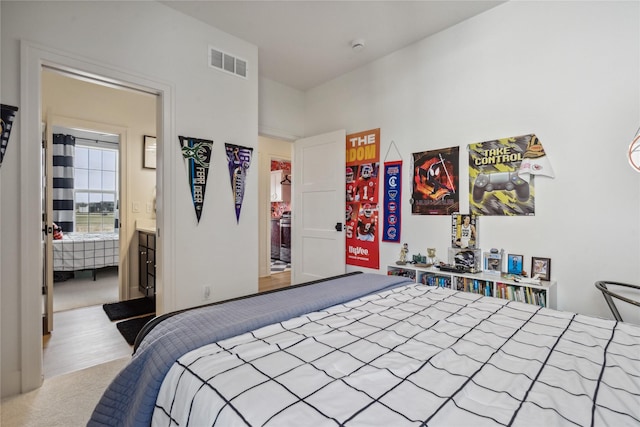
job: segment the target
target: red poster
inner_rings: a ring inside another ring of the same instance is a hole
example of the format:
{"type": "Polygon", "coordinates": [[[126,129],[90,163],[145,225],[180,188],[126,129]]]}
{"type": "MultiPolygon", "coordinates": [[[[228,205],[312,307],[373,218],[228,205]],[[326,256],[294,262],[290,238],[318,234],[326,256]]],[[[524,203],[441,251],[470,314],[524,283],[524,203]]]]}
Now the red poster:
{"type": "Polygon", "coordinates": [[[378,188],[380,169],[380,128],[346,136],[346,216],[345,220],[346,238],[346,264],[375,269],[379,269],[378,216],[378,188]]]}

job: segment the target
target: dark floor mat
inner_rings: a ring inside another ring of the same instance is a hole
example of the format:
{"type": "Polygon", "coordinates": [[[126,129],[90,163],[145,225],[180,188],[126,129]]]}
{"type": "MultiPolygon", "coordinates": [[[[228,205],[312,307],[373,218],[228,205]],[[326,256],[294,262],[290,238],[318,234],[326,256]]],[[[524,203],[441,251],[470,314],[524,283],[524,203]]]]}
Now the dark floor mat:
{"type": "Polygon", "coordinates": [[[116,325],[121,334],[130,345],[134,345],[135,339],[138,334],[145,324],[155,317],[153,314],[148,316],[135,318],[119,322],[116,325]]]}
{"type": "Polygon", "coordinates": [[[152,313],[155,313],[155,301],[148,298],[141,298],[114,303],[104,304],[103,308],[110,320],[120,320],[152,313]]]}

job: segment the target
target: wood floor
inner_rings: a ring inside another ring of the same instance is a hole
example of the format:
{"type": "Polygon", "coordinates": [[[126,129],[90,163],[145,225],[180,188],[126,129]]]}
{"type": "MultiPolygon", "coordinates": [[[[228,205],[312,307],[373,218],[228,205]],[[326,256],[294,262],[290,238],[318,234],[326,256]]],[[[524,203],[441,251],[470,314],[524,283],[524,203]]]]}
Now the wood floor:
{"type": "MultiPolygon", "coordinates": [[[[43,373],[45,379],[66,373],[75,371],[124,357],[132,354],[132,348],[119,333],[114,323],[108,319],[101,305],[87,307],[54,313],[54,330],[51,334],[43,336],[43,373]]],[[[259,279],[259,292],[271,290],[289,286],[291,282],[290,271],[273,274],[259,279]]]]}

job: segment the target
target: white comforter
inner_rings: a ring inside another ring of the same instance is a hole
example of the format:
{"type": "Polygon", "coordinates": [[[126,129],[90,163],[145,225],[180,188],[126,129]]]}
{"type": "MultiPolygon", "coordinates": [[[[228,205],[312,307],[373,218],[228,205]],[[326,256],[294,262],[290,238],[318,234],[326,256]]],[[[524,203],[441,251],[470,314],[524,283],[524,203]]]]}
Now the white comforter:
{"type": "Polygon", "coordinates": [[[394,426],[417,425],[442,426],[555,426],[559,425],[634,426],[640,425],[640,327],[488,297],[414,284],[360,299],[263,328],[194,350],[179,359],[163,382],[154,413],[153,426],[232,426],[239,425],[262,426],[394,426]]]}

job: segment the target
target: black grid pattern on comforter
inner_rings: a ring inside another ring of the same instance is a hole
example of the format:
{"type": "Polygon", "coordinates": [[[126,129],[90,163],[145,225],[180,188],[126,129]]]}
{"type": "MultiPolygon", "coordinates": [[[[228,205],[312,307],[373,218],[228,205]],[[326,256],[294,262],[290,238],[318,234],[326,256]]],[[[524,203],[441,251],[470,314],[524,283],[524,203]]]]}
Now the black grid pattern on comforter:
{"type": "Polygon", "coordinates": [[[440,426],[445,425],[636,425],[640,424],[640,327],[487,297],[420,285],[410,285],[275,324],[189,352],[175,364],[162,385],[154,414],[153,426],[193,425],[310,426],[334,425],[387,426],[420,425],[440,426]]]}
{"type": "Polygon", "coordinates": [[[63,235],[63,240],[53,240],[53,255],[54,271],[75,271],[87,269],[96,269],[111,266],[118,266],[119,262],[119,235],[116,231],[111,233],[67,233],[63,235]]]}

